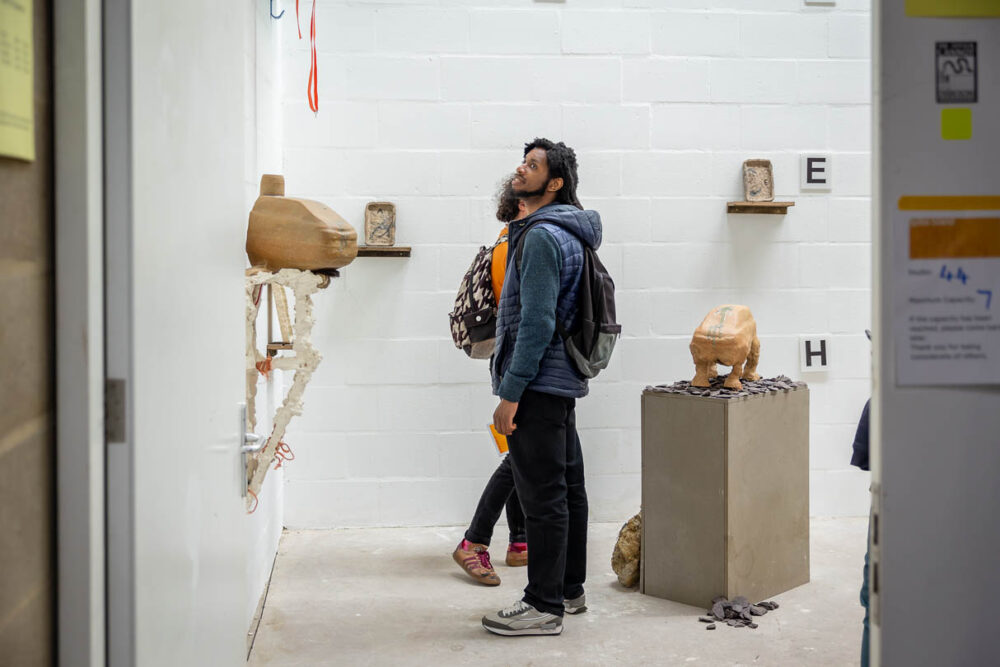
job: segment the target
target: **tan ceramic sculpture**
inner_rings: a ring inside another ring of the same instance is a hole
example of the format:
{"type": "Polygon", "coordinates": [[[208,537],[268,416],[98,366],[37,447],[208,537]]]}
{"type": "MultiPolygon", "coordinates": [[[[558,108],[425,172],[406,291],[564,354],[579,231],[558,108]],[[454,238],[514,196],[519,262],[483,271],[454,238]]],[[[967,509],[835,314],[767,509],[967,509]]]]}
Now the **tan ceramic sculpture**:
{"type": "Polygon", "coordinates": [[[737,390],[742,389],[741,378],[752,381],[761,379],[756,370],[759,359],[760,344],[756,331],[756,323],[749,309],[742,305],[720,305],[712,310],[695,330],[690,346],[697,372],[690,385],[698,387],[710,387],[710,379],[717,376],[716,363],[731,366],[732,370],[724,383],[725,388],[737,390]]]}
{"type": "Polygon", "coordinates": [[[772,164],[770,160],[758,159],[750,159],[743,162],[743,175],[745,200],[750,202],[769,201],[774,201],[774,185],[772,164]]]}
{"type": "Polygon", "coordinates": [[[390,202],[371,202],[366,205],[365,214],[365,244],[369,246],[393,246],[395,242],[396,210],[394,204],[390,202]]]}
{"type": "Polygon", "coordinates": [[[313,271],[336,269],[351,263],[357,255],[357,232],[352,226],[330,208],[318,202],[284,196],[284,178],[279,175],[262,175],[260,193],[250,213],[246,244],[246,250],[252,266],[261,267],[273,272],[286,268],[313,271]]]}

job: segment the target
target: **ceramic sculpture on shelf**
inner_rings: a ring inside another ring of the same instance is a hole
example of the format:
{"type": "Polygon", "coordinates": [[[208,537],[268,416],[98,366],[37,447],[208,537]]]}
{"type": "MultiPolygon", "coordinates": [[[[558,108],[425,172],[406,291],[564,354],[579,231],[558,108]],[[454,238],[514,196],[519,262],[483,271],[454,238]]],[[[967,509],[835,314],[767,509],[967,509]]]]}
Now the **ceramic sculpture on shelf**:
{"type": "Polygon", "coordinates": [[[695,331],[689,347],[697,370],[691,384],[697,387],[710,387],[710,379],[717,376],[716,364],[731,366],[732,370],[724,383],[725,388],[737,390],[743,388],[740,379],[754,381],[761,378],[756,371],[759,359],[760,345],[756,330],[756,323],[748,307],[741,305],[720,305],[710,311],[695,331]]]}
{"type": "Polygon", "coordinates": [[[246,244],[246,250],[252,266],[264,268],[272,273],[285,268],[320,272],[340,268],[352,262],[357,255],[357,231],[332,209],[318,202],[284,196],[284,179],[281,175],[265,175],[261,177],[260,194],[250,213],[246,244]]]}
{"type": "Polygon", "coordinates": [[[396,214],[395,204],[389,202],[369,202],[365,210],[365,244],[369,246],[393,246],[395,242],[396,214]]]}
{"type": "Polygon", "coordinates": [[[772,164],[770,160],[760,159],[750,159],[743,162],[743,176],[745,201],[752,202],[774,201],[774,184],[772,164]]]}

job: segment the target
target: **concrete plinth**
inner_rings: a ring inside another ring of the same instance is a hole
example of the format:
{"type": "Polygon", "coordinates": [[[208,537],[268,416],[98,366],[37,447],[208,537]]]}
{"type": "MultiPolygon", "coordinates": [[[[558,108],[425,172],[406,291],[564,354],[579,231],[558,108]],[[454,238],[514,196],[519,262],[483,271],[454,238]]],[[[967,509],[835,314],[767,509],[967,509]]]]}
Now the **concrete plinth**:
{"type": "Polygon", "coordinates": [[[754,603],[809,582],[809,421],[808,388],[801,386],[792,389],[729,399],[725,399],[645,391],[642,397],[642,502],[643,510],[640,591],[646,594],[707,608],[714,596],[745,596],[754,603]]]}

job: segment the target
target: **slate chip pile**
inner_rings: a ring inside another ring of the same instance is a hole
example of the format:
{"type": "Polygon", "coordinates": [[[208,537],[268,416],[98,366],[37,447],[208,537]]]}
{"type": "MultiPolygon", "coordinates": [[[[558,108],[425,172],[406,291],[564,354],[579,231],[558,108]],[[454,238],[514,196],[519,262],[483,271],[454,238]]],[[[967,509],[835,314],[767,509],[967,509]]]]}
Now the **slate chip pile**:
{"type": "Polygon", "coordinates": [[[646,391],[697,396],[721,399],[730,399],[778,391],[786,391],[807,386],[805,382],[791,380],[788,376],[780,375],[770,379],[765,378],[755,381],[742,380],[742,389],[737,391],[723,387],[727,374],[721,374],[710,380],[710,387],[692,387],[690,381],[678,381],[673,383],[646,387],[646,391]]]}
{"type": "Polygon", "coordinates": [[[712,600],[712,607],[708,610],[709,616],[700,616],[698,620],[707,624],[706,630],[716,630],[716,622],[722,622],[732,627],[748,627],[755,630],[759,625],[753,621],[753,617],[762,616],[768,612],[776,609],[780,606],[775,602],[761,602],[755,605],[749,603],[748,599],[742,596],[737,596],[731,601],[722,595],[712,600]]]}

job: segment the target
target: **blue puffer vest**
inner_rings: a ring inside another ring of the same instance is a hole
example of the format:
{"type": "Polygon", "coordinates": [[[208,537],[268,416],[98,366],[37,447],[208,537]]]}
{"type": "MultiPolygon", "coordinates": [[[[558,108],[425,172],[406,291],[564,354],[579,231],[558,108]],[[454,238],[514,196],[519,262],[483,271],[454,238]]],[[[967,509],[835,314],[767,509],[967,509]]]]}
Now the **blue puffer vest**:
{"type": "MultiPolygon", "coordinates": [[[[562,261],[559,296],[557,303],[557,316],[567,329],[572,330],[577,318],[577,297],[583,264],[583,242],[595,249],[599,248],[602,237],[601,219],[596,211],[582,210],[570,205],[556,204],[544,207],[522,220],[510,223],[510,238],[507,269],[498,310],[496,346],[491,368],[494,394],[498,391],[500,383],[509,366],[516,341],[521,317],[520,294],[520,276],[516,260],[516,250],[526,229],[534,223],[552,235],[560,248],[562,261]]],[[[535,391],[574,398],[586,396],[588,392],[588,380],[579,373],[566,353],[562,339],[556,331],[544,353],[538,372],[527,388],[535,391]]]]}

